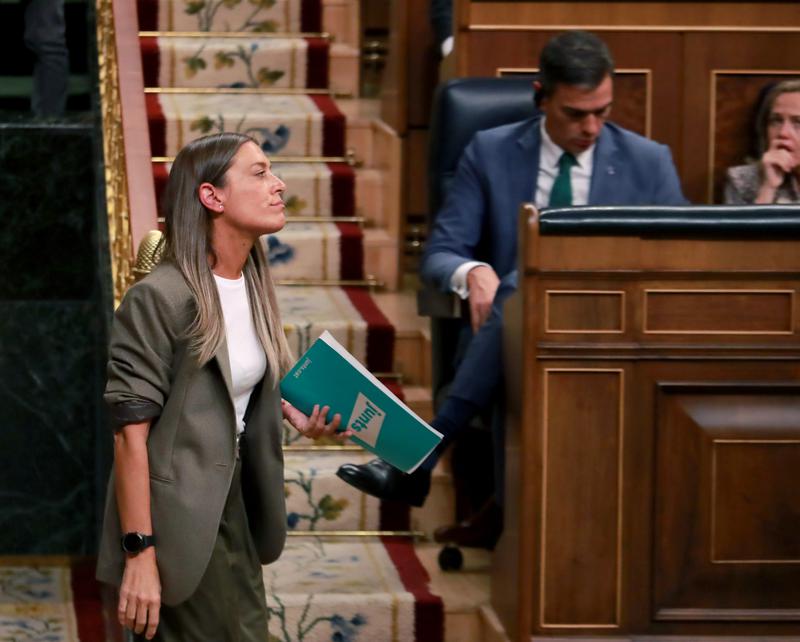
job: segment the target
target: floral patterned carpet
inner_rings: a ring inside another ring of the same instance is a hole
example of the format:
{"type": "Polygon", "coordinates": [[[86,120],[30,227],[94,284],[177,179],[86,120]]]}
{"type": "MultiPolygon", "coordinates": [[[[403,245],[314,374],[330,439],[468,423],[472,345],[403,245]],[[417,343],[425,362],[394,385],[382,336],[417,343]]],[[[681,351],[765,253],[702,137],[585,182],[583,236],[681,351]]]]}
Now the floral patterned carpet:
{"type": "MultiPolygon", "coordinates": [[[[441,599],[428,591],[429,577],[417,558],[409,541],[395,538],[329,538],[315,537],[290,537],[283,555],[277,562],[263,568],[269,613],[269,642],[404,642],[412,640],[437,641],[443,638],[443,616],[441,599]]],[[[104,607],[100,587],[94,580],[92,559],[45,558],[7,558],[0,563],[0,642],[118,642],[123,638],[114,623],[114,610],[111,601],[104,607]]]]}

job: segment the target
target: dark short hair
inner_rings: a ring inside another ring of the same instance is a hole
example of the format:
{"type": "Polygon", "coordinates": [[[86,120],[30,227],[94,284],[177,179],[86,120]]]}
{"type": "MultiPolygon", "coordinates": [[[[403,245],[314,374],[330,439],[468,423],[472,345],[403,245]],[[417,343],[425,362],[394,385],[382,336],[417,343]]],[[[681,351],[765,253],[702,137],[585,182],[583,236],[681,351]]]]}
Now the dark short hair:
{"type": "Polygon", "coordinates": [[[590,32],[579,30],[572,30],[557,35],[548,41],[540,55],[538,79],[542,85],[536,96],[537,106],[542,98],[551,96],[558,84],[581,86],[591,89],[597,87],[607,75],[613,75],[614,69],[613,59],[605,43],[598,37],[590,32]]]}
{"type": "Polygon", "coordinates": [[[800,79],[796,78],[792,78],[769,86],[766,94],[760,104],[756,120],[757,148],[757,153],[759,157],[769,148],[768,136],[768,122],[775,102],[780,95],[787,93],[800,93],[800,79]]]}

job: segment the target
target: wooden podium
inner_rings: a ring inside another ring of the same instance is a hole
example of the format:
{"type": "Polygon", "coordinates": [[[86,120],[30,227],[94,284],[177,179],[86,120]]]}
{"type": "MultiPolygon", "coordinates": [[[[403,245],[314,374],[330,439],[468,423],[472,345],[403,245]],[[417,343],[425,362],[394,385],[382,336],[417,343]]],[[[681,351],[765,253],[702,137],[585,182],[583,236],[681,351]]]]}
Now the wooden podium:
{"type": "Polygon", "coordinates": [[[505,531],[494,555],[492,602],[511,640],[587,638],[717,640],[775,637],[800,641],[800,225],[800,208],[586,208],[539,213],[525,205],[520,220],[520,289],[506,306],[505,362],[507,395],[505,531]]]}

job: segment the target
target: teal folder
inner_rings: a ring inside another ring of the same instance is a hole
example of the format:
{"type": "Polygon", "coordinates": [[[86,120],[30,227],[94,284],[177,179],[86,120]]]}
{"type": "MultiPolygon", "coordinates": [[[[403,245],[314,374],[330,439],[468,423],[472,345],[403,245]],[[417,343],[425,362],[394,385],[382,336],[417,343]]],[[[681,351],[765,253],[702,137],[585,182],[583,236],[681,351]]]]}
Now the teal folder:
{"type": "Polygon", "coordinates": [[[326,331],[314,342],[282,380],[280,386],[282,397],[307,415],[311,413],[315,404],[330,406],[329,421],[336,412],[341,415],[342,423],[356,432],[350,439],[399,469],[411,473],[422,463],[441,440],[443,436],[415,414],[326,331]]]}

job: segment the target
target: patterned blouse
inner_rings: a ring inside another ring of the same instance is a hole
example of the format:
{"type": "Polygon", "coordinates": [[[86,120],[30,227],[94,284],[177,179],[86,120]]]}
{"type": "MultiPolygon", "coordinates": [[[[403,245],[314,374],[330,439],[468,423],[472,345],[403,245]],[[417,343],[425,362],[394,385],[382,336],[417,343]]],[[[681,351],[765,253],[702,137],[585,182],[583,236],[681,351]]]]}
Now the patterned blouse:
{"type": "MultiPolygon", "coordinates": [[[[761,182],[760,163],[756,162],[745,165],[735,166],[728,169],[726,175],[726,183],[724,193],[724,200],[725,204],[739,205],[754,204],[761,182]]],[[[800,188],[796,176],[789,176],[777,190],[773,203],[782,204],[800,203],[800,188]]]]}

